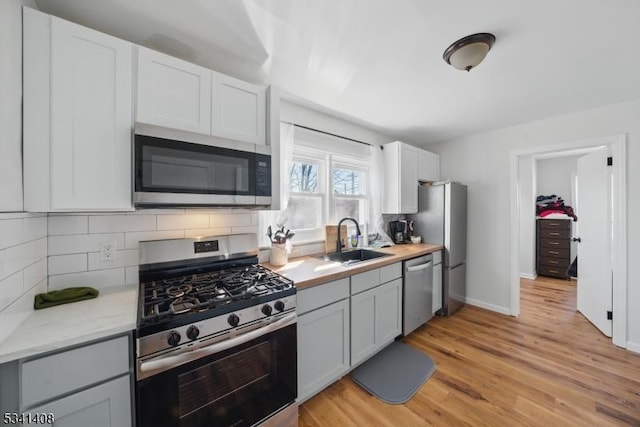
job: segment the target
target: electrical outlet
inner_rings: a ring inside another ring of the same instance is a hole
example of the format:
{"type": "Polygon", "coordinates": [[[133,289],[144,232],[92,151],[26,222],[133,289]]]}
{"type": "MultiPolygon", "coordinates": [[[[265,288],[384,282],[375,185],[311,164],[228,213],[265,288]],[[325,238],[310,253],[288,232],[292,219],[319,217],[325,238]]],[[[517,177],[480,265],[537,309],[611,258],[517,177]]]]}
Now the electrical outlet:
{"type": "Polygon", "coordinates": [[[114,261],[116,258],[116,242],[114,241],[106,241],[101,243],[101,260],[104,261],[114,261]]]}

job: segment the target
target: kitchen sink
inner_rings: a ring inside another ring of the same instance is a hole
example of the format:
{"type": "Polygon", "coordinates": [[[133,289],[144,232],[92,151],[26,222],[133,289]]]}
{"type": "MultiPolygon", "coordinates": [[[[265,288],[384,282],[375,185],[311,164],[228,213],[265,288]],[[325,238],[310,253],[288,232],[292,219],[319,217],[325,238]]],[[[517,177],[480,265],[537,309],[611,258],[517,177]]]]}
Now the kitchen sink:
{"type": "Polygon", "coordinates": [[[326,261],[338,262],[345,266],[382,257],[391,256],[390,254],[364,249],[357,249],[342,252],[340,253],[333,253],[325,255],[317,256],[317,258],[326,261]]]}

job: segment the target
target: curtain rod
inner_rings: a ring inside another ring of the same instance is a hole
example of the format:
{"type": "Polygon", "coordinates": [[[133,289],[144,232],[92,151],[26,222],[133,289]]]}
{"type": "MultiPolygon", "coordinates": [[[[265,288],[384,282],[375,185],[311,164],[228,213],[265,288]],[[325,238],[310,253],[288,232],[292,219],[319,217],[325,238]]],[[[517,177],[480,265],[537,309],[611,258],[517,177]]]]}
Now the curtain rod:
{"type": "Polygon", "coordinates": [[[309,127],[297,124],[296,123],[286,122],[282,122],[290,124],[296,127],[331,136],[343,139],[361,144],[369,146],[373,146],[373,144],[346,137],[316,129],[309,127]]]}

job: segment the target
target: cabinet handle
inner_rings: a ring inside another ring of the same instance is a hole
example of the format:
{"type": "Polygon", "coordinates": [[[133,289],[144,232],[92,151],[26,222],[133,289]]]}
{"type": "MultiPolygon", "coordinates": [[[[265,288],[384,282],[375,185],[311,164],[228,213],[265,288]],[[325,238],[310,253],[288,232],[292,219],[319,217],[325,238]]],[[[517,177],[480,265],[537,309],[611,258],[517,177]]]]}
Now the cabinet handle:
{"type": "Polygon", "coordinates": [[[559,236],[559,233],[555,232],[550,232],[549,235],[558,236],[559,236]]]}
{"type": "Polygon", "coordinates": [[[549,269],[549,270],[551,273],[555,273],[557,274],[560,272],[556,270],[549,269]]]}
{"type": "Polygon", "coordinates": [[[549,260],[549,263],[552,264],[558,265],[560,263],[558,262],[553,260],[549,260]]]}
{"type": "Polygon", "coordinates": [[[412,272],[425,269],[432,265],[432,263],[430,260],[429,262],[422,264],[414,266],[407,267],[406,270],[408,272],[412,272]]]}
{"type": "Polygon", "coordinates": [[[548,223],[549,226],[553,226],[554,227],[559,225],[556,223],[548,223]]]}
{"type": "Polygon", "coordinates": [[[559,255],[559,252],[555,251],[549,251],[550,254],[559,255]]]}
{"type": "Polygon", "coordinates": [[[559,242],[547,242],[551,245],[559,245],[559,242]]]}

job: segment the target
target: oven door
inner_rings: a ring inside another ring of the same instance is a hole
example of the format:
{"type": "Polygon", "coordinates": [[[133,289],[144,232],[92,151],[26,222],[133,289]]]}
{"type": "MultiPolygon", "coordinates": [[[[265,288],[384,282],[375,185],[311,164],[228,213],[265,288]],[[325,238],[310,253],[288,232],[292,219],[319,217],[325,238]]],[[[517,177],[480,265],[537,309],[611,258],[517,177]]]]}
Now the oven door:
{"type": "Polygon", "coordinates": [[[134,140],[134,202],[138,205],[172,205],[177,206],[200,205],[244,205],[271,204],[271,159],[269,155],[259,154],[252,152],[166,139],[145,135],[136,134],[134,140]]]}
{"type": "Polygon", "coordinates": [[[136,392],[137,426],[142,427],[170,427],[251,426],[261,421],[282,408],[294,402],[297,396],[297,365],[296,324],[294,323],[231,348],[201,358],[138,381],[136,392]]]}

